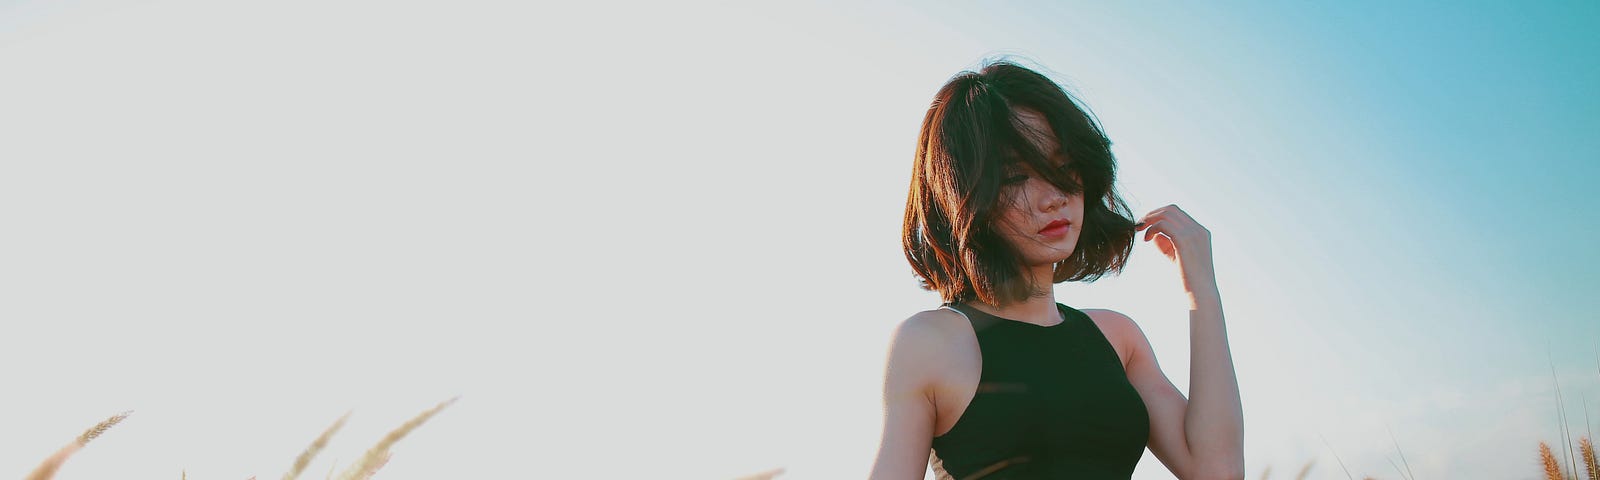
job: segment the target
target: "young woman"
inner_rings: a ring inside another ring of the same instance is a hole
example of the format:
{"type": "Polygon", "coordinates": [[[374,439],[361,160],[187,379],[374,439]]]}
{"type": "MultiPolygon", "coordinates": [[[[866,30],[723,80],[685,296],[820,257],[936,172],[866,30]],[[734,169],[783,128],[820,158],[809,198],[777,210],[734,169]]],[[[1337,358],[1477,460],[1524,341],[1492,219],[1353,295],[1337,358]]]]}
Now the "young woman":
{"type": "Polygon", "coordinates": [[[1146,447],[1180,480],[1243,479],[1243,419],[1211,258],[1209,232],[1174,204],[1156,209],[1135,221],[1114,187],[1114,162],[1103,130],[1058,85],[1038,73],[1010,63],[994,63],[977,72],[961,72],[940,89],[922,124],[904,222],[904,253],[926,288],[940,293],[944,306],[915,314],[897,326],[889,352],[884,385],[885,418],[882,440],[870,477],[876,480],[921,479],[930,463],[940,479],[1128,479],[1146,447]],[[1092,280],[1123,269],[1138,231],[1179,267],[1191,302],[1191,398],[1186,399],[1161,370],[1142,330],[1128,317],[1112,310],[1078,309],[1055,302],[1053,283],[1092,280]]]}

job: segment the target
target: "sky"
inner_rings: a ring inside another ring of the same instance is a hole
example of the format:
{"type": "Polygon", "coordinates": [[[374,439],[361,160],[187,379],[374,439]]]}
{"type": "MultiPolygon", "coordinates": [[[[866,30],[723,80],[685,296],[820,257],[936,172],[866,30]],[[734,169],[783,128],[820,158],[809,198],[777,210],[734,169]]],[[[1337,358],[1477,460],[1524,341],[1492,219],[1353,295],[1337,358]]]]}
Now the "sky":
{"type": "MultiPolygon", "coordinates": [[[[1089,2],[829,2],[768,6],[713,1],[552,6],[525,2],[301,1],[264,2],[0,0],[0,319],[0,379],[10,392],[0,415],[0,471],[22,475],[87,427],[127,409],[133,414],[68,461],[56,478],[274,478],[326,427],[349,411],[349,421],[307,471],[340,470],[391,429],[444,399],[458,400],[399,443],[378,478],[505,476],[732,478],[782,467],[782,478],[861,478],[870,467],[881,429],[880,384],[889,335],[900,321],[939,302],[917,286],[897,242],[916,132],[933,93],[954,73],[1006,57],[1043,70],[1089,107],[1114,143],[1121,191],[1137,215],[1175,203],[1212,232],[1213,256],[1245,413],[1247,477],[1289,477],[1313,460],[1309,478],[1449,478],[1538,478],[1537,442],[1562,442],[1562,407],[1574,441],[1600,424],[1600,254],[1592,246],[1600,216],[1586,186],[1600,171],[1600,5],[1590,2],[1117,3],[1089,2]]],[[[1149,244],[1139,244],[1123,274],[1055,288],[1062,304],[1122,311],[1141,325],[1169,379],[1188,392],[1189,340],[1179,270],[1149,244]]],[[[1147,450],[1134,479],[1173,478],[1147,450]]]]}

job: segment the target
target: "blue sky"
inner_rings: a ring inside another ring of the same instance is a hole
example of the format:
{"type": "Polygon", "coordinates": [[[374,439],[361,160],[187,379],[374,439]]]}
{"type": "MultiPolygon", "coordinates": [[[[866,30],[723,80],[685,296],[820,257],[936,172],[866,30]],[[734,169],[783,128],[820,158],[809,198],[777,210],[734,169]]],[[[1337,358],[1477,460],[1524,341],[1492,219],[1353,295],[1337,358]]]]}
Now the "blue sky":
{"type": "MultiPolygon", "coordinates": [[[[1154,164],[1152,177],[1183,178],[1168,190],[1131,188],[1136,196],[1180,196],[1213,211],[1246,260],[1218,249],[1219,259],[1256,264],[1265,276],[1229,279],[1222,285],[1233,306],[1277,303],[1273,317],[1249,318],[1229,310],[1241,375],[1255,373],[1253,347],[1239,345],[1246,322],[1304,323],[1261,338],[1292,351],[1310,344],[1326,345],[1328,354],[1291,360],[1299,376],[1316,377],[1342,369],[1350,377],[1300,390],[1336,398],[1326,410],[1304,412],[1322,425],[1349,424],[1340,415],[1381,417],[1417,450],[1434,444],[1432,472],[1520,474],[1518,459],[1447,450],[1447,439],[1476,434],[1503,437],[1502,452],[1514,452],[1543,430],[1519,432],[1462,421],[1463,412],[1404,407],[1516,385],[1549,373],[1552,356],[1572,397],[1581,384],[1592,398],[1600,336],[1592,309],[1598,259],[1588,245],[1597,216],[1583,186],[1600,168],[1599,99],[1585,92],[1600,84],[1600,63],[1588,54],[1600,40],[1593,32],[1600,12],[1594,5],[1242,4],[1208,7],[1166,4],[1121,7],[1009,3],[991,8],[944,7],[922,10],[943,28],[962,31],[971,43],[1026,55],[1076,84],[1104,122],[1131,177],[1144,173],[1135,162],[1154,164]]],[[[1383,474],[1386,435],[1343,438],[1346,450],[1362,444],[1368,473],[1383,474]]],[[[1460,401],[1487,411],[1502,410],[1515,400],[1486,396],[1460,401]]],[[[1269,407],[1250,410],[1246,419],[1259,426],[1269,407]]],[[[1553,416],[1553,394],[1541,400],[1553,416]]],[[[1177,362],[1162,357],[1169,375],[1177,362]]]]}
{"type": "MultiPolygon", "coordinates": [[[[1600,170],[1600,4],[1235,3],[1202,7],[1174,2],[813,3],[766,7],[724,2],[572,6],[336,1],[241,4],[155,0],[147,2],[0,2],[0,200],[13,231],[0,280],[17,299],[0,303],[0,314],[21,324],[0,350],[13,389],[38,392],[0,413],[0,470],[23,472],[83,428],[124,409],[136,413],[71,461],[59,478],[101,478],[108,472],[224,478],[275,475],[325,426],[352,408],[352,420],[312,471],[343,463],[409,416],[456,394],[463,398],[399,445],[384,472],[400,479],[480,475],[530,469],[568,475],[730,478],[782,466],[790,479],[864,475],[877,443],[882,359],[894,324],[938,299],[917,289],[897,242],[916,127],[935,90],[951,75],[992,58],[1015,58],[1046,71],[1091,107],[1115,144],[1123,192],[1137,214],[1177,203],[1210,230],[1246,415],[1248,474],[1286,476],[1314,458],[1313,478],[1341,478],[1333,453],[1356,475],[1396,478],[1391,430],[1418,477],[1534,478],[1536,442],[1558,439],[1552,364],[1579,432],[1585,400],[1600,420],[1600,349],[1595,202],[1584,187],[1600,170]]],[[[1143,244],[1122,276],[1056,288],[1064,304],[1129,313],[1149,336],[1165,373],[1187,392],[1188,337],[1177,269],[1143,244]]],[[[1148,453],[1135,478],[1171,478],[1148,453]]]]}

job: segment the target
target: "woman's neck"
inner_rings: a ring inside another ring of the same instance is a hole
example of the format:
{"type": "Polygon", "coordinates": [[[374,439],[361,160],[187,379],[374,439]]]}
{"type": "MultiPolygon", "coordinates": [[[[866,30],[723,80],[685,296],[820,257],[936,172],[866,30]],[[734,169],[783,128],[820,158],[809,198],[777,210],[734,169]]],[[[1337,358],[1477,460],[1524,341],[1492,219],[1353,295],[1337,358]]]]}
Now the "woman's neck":
{"type": "Polygon", "coordinates": [[[984,312],[999,317],[1044,326],[1050,326],[1060,323],[1063,319],[1055,301],[1052,289],[1047,289],[1043,295],[1031,296],[1023,301],[1008,303],[1002,306],[992,305],[975,299],[965,303],[984,312]]]}
{"type": "Polygon", "coordinates": [[[1031,284],[1040,290],[1022,301],[1008,303],[1004,305],[993,305],[974,298],[966,303],[992,315],[1008,319],[1046,326],[1057,324],[1064,320],[1058,308],[1055,300],[1052,280],[1054,271],[1051,264],[1033,266],[1023,272],[1033,277],[1031,284]]]}

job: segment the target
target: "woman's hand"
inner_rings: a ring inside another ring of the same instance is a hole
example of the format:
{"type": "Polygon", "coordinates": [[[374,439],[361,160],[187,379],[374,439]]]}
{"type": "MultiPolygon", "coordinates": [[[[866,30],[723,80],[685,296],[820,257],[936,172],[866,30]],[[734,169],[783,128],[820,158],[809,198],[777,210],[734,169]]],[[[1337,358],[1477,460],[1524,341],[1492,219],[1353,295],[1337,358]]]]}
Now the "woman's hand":
{"type": "Polygon", "coordinates": [[[1166,257],[1179,264],[1186,290],[1193,294],[1215,290],[1215,282],[1210,237],[1210,232],[1198,223],[1185,212],[1175,205],[1168,205],[1154,210],[1142,217],[1135,230],[1145,232],[1143,240],[1147,242],[1154,240],[1157,247],[1166,257]]]}

